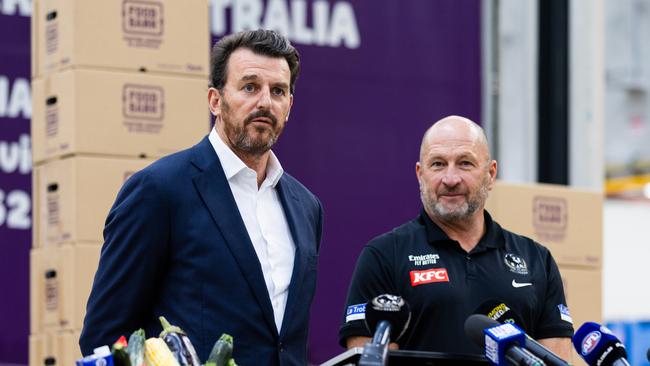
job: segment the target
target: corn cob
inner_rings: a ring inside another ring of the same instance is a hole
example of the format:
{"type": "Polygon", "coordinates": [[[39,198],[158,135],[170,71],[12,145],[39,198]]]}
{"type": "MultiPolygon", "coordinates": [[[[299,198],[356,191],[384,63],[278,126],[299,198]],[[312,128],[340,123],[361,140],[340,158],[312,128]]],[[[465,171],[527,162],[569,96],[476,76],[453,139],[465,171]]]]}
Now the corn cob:
{"type": "Polygon", "coordinates": [[[179,366],[178,362],[168,347],[162,339],[158,338],[150,338],[145,341],[145,361],[147,366],[179,366]]]}

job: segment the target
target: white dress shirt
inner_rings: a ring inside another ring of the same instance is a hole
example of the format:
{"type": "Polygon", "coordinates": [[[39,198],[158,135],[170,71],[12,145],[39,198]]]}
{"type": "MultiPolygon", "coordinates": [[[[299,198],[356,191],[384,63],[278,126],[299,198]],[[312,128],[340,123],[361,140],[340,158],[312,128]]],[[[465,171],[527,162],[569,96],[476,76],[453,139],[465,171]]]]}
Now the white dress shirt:
{"type": "Polygon", "coordinates": [[[295,247],[276,187],[283,173],[282,166],[272,151],[266,167],[266,178],[258,189],[256,172],[248,167],[225,143],[213,128],[209,136],[209,140],[218,156],[246,228],[258,258],[273,308],[275,321],[278,332],[280,332],[288,296],[288,290],[292,275],[295,255],[295,247]]]}

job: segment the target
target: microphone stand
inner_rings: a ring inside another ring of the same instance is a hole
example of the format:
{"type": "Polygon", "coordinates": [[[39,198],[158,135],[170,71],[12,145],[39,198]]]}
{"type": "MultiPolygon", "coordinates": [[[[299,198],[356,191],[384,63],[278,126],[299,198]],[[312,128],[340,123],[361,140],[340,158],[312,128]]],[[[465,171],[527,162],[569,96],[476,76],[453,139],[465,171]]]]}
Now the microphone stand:
{"type": "Polygon", "coordinates": [[[372,341],[365,344],[363,351],[358,364],[360,366],[388,366],[388,359],[387,354],[391,328],[390,322],[383,320],[385,321],[380,321],[374,334],[372,341]]]}

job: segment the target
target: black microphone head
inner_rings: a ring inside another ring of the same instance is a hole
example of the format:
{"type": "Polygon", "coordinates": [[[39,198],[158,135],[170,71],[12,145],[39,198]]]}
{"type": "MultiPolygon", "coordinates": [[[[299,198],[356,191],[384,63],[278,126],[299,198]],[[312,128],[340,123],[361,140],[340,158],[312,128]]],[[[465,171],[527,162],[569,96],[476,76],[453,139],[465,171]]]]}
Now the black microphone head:
{"type": "Polygon", "coordinates": [[[624,346],[612,332],[607,328],[596,323],[588,322],[582,325],[575,333],[572,339],[573,344],[576,351],[585,361],[589,365],[612,365],[614,361],[627,358],[627,354],[624,346]]]}
{"type": "Polygon", "coordinates": [[[374,298],[367,303],[365,310],[365,319],[366,325],[371,333],[374,333],[379,322],[386,320],[391,324],[391,332],[390,341],[397,341],[405,332],[410,322],[411,312],[408,304],[401,296],[388,294],[383,294],[374,298]]]}
{"type": "Polygon", "coordinates": [[[468,317],[465,322],[464,326],[464,330],[467,337],[474,343],[481,348],[485,348],[485,338],[484,329],[492,327],[501,324],[495,320],[488,317],[482,314],[473,314],[468,317]]]}
{"type": "Polygon", "coordinates": [[[646,355],[648,361],[650,362],[650,348],[648,348],[646,355]]]}
{"type": "Polygon", "coordinates": [[[490,299],[485,301],[476,309],[475,313],[485,315],[494,320],[500,323],[511,323],[516,325],[525,330],[527,329],[522,317],[513,309],[504,302],[494,299],[490,299]]]}

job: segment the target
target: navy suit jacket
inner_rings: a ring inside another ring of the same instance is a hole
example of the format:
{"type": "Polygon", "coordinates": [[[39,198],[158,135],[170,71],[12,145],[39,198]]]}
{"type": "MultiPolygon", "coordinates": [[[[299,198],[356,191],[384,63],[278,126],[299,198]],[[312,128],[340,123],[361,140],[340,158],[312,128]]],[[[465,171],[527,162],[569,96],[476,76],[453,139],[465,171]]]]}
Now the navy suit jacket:
{"type": "Polygon", "coordinates": [[[94,347],[112,343],[121,335],[127,336],[137,328],[145,328],[147,338],[159,336],[161,329],[158,316],[163,315],[173,324],[180,326],[189,336],[202,362],[206,360],[213,345],[223,332],[234,336],[234,357],[239,366],[258,365],[306,365],[309,312],[315,289],[317,262],[322,229],[322,209],[319,200],[296,180],[285,173],[276,186],[296,248],[294,267],[282,326],[279,335],[276,327],[272,307],[260,264],[215,151],[207,138],[191,148],[163,158],[129,178],[122,188],[107,218],[99,266],[88,302],[80,344],[83,355],[91,354],[94,347]]]}

